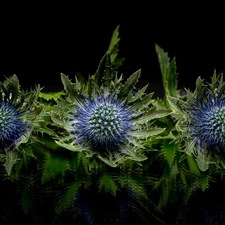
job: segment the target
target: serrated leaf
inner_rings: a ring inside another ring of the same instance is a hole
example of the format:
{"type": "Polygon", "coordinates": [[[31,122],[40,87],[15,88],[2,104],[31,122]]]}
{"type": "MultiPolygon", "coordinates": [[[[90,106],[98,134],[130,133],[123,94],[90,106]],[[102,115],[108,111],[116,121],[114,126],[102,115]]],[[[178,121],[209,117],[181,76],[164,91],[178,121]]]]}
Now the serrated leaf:
{"type": "Polygon", "coordinates": [[[150,111],[143,114],[138,118],[136,118],[132,121],[135,123],[142,124],[140,123],[145,123],[151,120],[159,118],[165,117],[171,114],[171,110],[161,109],[163,110],[157,110],[154,106],[154,108],[150,110],[150,111]]]}
{"type": "Polygon", "coordinates": [[[24,145],[23,148],[23,152],[27,155],[33,157],[34,157],[34,155],[31,149],[26,145],[24,145]]]}
{"type": "Polygon", "coordinates": [[[180,106],[178,102],[178,99],[174,98],[170,96],[167,96],[167,100],[170,106],[171,106],[171,110],[175,113],[184,114],[183,110],[180,106]]]}
{"type": "Polygon", "coordinates": [[[139,162],[143,161],[147,159],[147,157],[137,152],[136,149],[135,149],[130,146],[126,148],[125,146],[121,151],[128,156],[130,156],[130,160],[134,161],[139,162]]]}
{"type": "Polygon", "coordinates": [[[150,105],[152,99],[153,93],[150,93],[147,95],[142,99],[138,101],[133,105],[132,104],[132,109],[135,109],[141,111],[142,108],[143,110],[143,108],[148,106],[149,105],[150,105]]]}
{"type": "Polygon", "coordinates": [[[61,78],[64,88],[72,100],[77,102],[79,103],[80,96],[79,95],[76,89],[74,84],[70,81],[68,77],[62,73],[61,74],[61,78]]]}
{"type": "Polygon", "coordinates": [[[39,97],[40,97],[48,101],[53,99],[56,100],[57,100],[62,96],[66,94],[62,91],[59,92],[53,92],[45,93],[41,92],[39,93],[39,97]]]}
{"type": "Polygon", "coordinates": [[[103,81],[108,81],[111,76],[111,64],[110,57],[108,53],[106,53],[102,58],[100,61],[99,65],[96,72],[93,77],[96,85],[99,87],[102,85],[103,81]]]}
{"type": "Polygon", "coordinates": [[[203,81],[202,80],[199,76],[196,81],[196,90],[199,95],[202,95],[202,93],[203,81]]]}
{"type": "Polygon", "coordinates": [[[128,96],[126,95],[130,92],[129,91],[133,89],[139,78],[141,73],[141,70],[138,70],[132,74],[127,80],[124,85],[121,89],[119,94],[118,95],[119,98],[124,98],[124,96],[128,96]]]}
{"type": "Polygon", "coordinates": [[[195,160],[194,159],[192,156],[188,155],[186,156],[188,157],[186,157],[189,168],[190,171],[194,174],[198,176],[200,175],[200,172],[195,160]]]}
{"type": "Polygon", "coordinates": [[[18,78],[14,73],[14,75],[10,77],[10,87],[9,92],[12,93],[12,102],[16,102],[19,92],[20,87],[18,78]]]}
{"type": "Polygon", "coordinates": [[[108,49],[108,53],[110,54],[111,62],[113,63],[117,56],[118,52],[118,44],[120,40],[119,35],[119,25],[118,25],[113,32],[110,43],[108,49]]]}
{"type": "Polygon", "coordinates": [[[51,118],[54,123],[60,125],[62,127],[66,128],[68,125],[68,123],[61,118],[57,113],[53,112],[51,114],[51,118]]]}
{"type": "Polygon", "coordinates": [[[172,59],[171,63],[170,60],[168,56],[168,53],[164,52],[163,49],[156,45],[156,52],[157,54],[160,67],[161,74],[162,76],[163,86],[165,94],[165,95],[169,95],[175,97],[177,97],[178,93],[177,88],[177,76],[176,67],[176,63],[175,59],[172,59]]]}
{"type": "Polygon", "coordinates": [[[163,132],[163,130],[164,132],[166,128],[151,128],[153,129],[149,129],[146,131],[136,131],[128,133],[128,135],[131,135],[138,138],[146,138],[148,137],[157,135],[163,132]]]}
{"type": "Polygon", "coordinates": [[[208,168],[210,163],[210,156],[199,150],[196,151],[198,151],[195,155],[196,160],[198,164],[198,166],[201,171],[205,171],[209,169],[208,168]]]}
{"type": "Polygon", "coordinates": [[[81,149],[73,144],[72,142],[69,144],[67,144],[62,141],[55,141],[56,144],[61,147],[74,152],[79,152],[83,149],[81,149]]]}
{"type": "Polygon", "coordinates": [[[169,143],[168,139],[167,141],[165,140],[161,149],[161,152],[164,156],[170,167],[171,169],[174,161],[174,160],[177,149],[177,145],[172,143],[169,143]]]}
{"type": "Polygon", "coordinates": [[[146,85],[138,91],[132,98],[130,101],[130,102],[134,102],[138,100],[138,99],[142,99],[141,98],[145,92],[148,86],[149,85],[146,85]]]}

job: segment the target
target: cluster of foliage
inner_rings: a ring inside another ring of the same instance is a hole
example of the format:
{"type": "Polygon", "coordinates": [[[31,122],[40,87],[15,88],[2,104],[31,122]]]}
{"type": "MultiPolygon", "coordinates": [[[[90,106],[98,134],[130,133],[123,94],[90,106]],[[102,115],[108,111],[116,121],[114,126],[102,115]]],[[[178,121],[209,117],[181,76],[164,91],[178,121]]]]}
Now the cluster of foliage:
{"type": "Polygon", "coordinates": [[[94,225],[115,225],[132,223],[147,224],[190,224],[204,219],[214,223],[221,223],[224,207],[221,200],[217,206],[217,211],[210,207],[210,191],[217,188],[216,184],[223,186],[225,134],[225,85],[222,75],[213,74],[210,84],[198,77],[194,93],[185,88],[185,93],[178,90],[177,83],[178,77],[175,58],[170,60],[167,53],[156,44],[156,49],[163,82],[164,97],[155,99],[152,93],[146,93],[148,85],[137,90],[136,84],[141,74],[140,70],[136,71],[127,79],[118,73],[118,69],[122,64],[124,59],[118,58],[119,26],[113,32],[108,50],[102,58],[96,72],[85,81],[76,75],[72,82],[66,74],[61,74],[61,80],[64,88],[61,92],[45,93],[39,86],[29,92],[21,90],[17,76],[13,75],[0,84],[0,194],[2,200],[0,204],[0,224],[9,224],[20,221],[32,224],[67,224],[72,223],[94,225]]]}

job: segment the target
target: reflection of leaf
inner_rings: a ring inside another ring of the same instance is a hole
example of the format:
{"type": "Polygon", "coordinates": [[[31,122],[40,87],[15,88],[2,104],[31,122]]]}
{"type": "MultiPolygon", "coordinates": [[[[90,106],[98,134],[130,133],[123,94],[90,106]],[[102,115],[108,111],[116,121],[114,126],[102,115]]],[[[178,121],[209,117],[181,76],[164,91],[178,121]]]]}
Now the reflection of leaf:
{"type": "Polygon", "coordinates": [[[108,192],[115,196],[116,196],[117,186],[114,181],[112,177],[109,173],[105,172],[101,174],[99,178],[99,190],[103,189],[108,192]]]}
{"type": "Polygon", "coordinates": [[[67,189],[60,198],[56,205],[56,209],[55,209],[57,214],[59,214],[73,205],[74,197],[78,191],[78,190],[82,183],[82,181],[78,181],[70,184],[67,189]]]}
{"type": "Polygon", "coordinates": [[[31,203],[31,199],[28,193],[24,190],[22,191],[21,204],[23,209],[26,215],[28,214],[30,207],[31,203]]]}
{"type": "Polygon", "coordinates": [[[48,157],[45,161],[43,173],[42,178],[42,182],[44,183],[50,180],[55,178],[58,175],[63,173],[69,166],[69,162],[67,158],[64,158],[55,156],[51,155],[53,156],[48,157]]]}

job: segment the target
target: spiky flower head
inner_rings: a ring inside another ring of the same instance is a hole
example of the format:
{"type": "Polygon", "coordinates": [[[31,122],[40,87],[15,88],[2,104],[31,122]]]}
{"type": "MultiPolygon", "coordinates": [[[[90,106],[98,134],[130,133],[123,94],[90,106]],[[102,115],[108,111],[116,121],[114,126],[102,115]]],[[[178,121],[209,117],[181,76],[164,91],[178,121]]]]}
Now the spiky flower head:
{"type": "Polygon", "coordinates": [[[62,137],[58,137],[57,143],[61,146],[70,150],[75,151],[85,152],[88,157],[96,156],[111,166],[115,166],[127,159],[131,159],[136,161],[140,161],[146,159],[145,155],[143,154],[145,149],[144,142],[147,138],[163,132],[165,128],[155,128],[151,123],[154,118],[170,114],[170,110],[163,110],[159,112],[151,105],[152,101],[152,93],[144,95],[147,85],[134,95],[134,87],[140,75],[140,70],[136,72],[123,84],[123,79],[111,71],[110,56],[106,54],[103,58],[96,73],[88,79],[87,83],[82,83],[76,77],[76,82],[72,83],[64,74],[60,75],[68,97],[67,99],[61,99],[55,107],[52,115],[52,119],[57,125],[66,130],[62,137]]]}
{"type": "MultiPolygon", "coordinates": [[[[180,111],[180,114],[182,114],[182,119],[180,116],[177,128],[178,127],[182,131],[186,144],[186,151],[189,155],[193,155],[196,159],[201,170],[207,170],[210,163],[215,163],[217,162],[223,164],[225,153],[225,84],[223,80],[223,75],[217,76],[215,72],[210,83],[206,83],[199,77],[196,83],[196,89],[193,93],[188,90],[186,96],[181,97],[184,98],[178,102],[174,110],[180,111]]],[[[174,100],[170,99],[170,103],[174,100]]],[[[173,102],[172,104],[174,107],[175,105],[173,102]]]]}
{"type": "Polygon", "coordinates": [[[40,89],[38,86],[36,90],[30,92],[26,92],[20,89],[19,81],[16,75],[13,75],[0,83],[0,158],[4,163],[5,166],[8,173],[9,174],[13,166],[18,159],[18,155],[24,152],[30,154],[30,150],[22,145],[27,143],[30,138],[30,134],[35,127],[35,123],[37,115],[42,111],[42,106],[38,107],[36,103],[40,89]],[[19,154],[17,154],[15,150],[18,150],[19,154]]]}
{"type": "Polygon", "coordinates": [[[76,142],[84,145],[88,144],[90,148],[99,150],[100,151],[108,150],[111,152],[118,150],[124,142],[127,142],[128,132],[131,131],[132,126],[130,120],[131,116],[126,107],[119,102],[115,99],[108,96],[106,97],[101,97],[90,100],[84,100],[83,105],[78,108],[73,120],[70,122],[74,124],[74,138],[76,142]]]}
{"type": "Polygon", "coordinates": [[[24,122],[21,118],[24,112],[20,111],[19,112],[18,106],[14,106],[9,102],[0,101],[0,148],[1,150],[10,148],[11,147],[15,145],[25,134],[25,133],[28,128],[26,122],[24,122]]]}

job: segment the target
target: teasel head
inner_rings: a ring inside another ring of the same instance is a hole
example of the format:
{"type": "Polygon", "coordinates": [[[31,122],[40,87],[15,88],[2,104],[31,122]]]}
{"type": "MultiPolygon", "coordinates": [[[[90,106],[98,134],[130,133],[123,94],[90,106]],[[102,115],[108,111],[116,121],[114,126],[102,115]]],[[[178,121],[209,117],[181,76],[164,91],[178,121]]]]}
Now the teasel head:
{"type": "Polygon", "coordinates": [[[141,161],[146,159],[144,154],[145,148],[144,143],[147,139],[162,132],[166,129],[157,127],[152,124],[152,119],[170,114],[170,110],[161,110],[159,113],[153,105],[152,93],[145,94],[146,86],[135,93],[134,90],[135,85],[140,75],[140,69],[130,76],[124,84],[122,76],[118,77],[117,73],[112,72],[109,55],[105,54],[100,63],[99,67],[94,75],[89,77],[87,83],[81,83],[77,77],[75,83],[72,83],[66,75],[61,74],[61,79],[68,97],[60,100],[55,107],[52,115],[52,119],[56,126],[63,128],[63,135],[57,137],[56,141],[60,146],[73,151],[84,152],[87,157],[92,157],[97,158],[106,163],[112,166],[116,166],[126,160],[129,159],[137,161],[141,161]]]}
{"type": "Polygon", "coordinates": [[[215,71],[210,83],[207,83],[199,77],[196,82],[196,88],[194,92],[187,90],[186,95],[177,100],[172,98],[168,98],[172,107],[177,114],[180,114],[178,119],[177,127],[182,133],[182,139],[185,140],[185,151],[190,155],[194,156],[198,163],[200,169],[204,171],[208,169],[210,163],[223,165],[225,154],[225,84],[223,80],[223,75],[216,75],[215,71]]]}
{"type": "Polygon", "coordinates": [[[16,75],[13,75],[6,79],[0,83],[0,158],[7,170],[8,174],[11,172],[12,167],[19,159],[19,155],[21,156],[22,153],[27,153],[28,155],[32,155],[31,151],[26,144],[29,142],[30,138],[32,139],[31,134],[34,129],[38,123],[37,120],[38,115],[42,112],[42,107],[37,105],[37,100],[40,90],[39,86],[34,90],[29,92],[27,91],[21,90],[20,86],[19,81],[16,75]]]}

